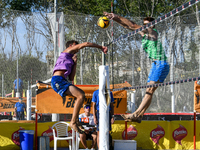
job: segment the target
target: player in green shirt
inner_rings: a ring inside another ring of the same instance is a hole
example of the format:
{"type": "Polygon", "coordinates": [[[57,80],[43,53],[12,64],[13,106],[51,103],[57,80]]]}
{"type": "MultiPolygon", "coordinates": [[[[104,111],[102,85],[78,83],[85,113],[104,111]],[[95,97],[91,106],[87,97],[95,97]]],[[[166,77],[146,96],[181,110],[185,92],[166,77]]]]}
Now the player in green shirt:
{"type": "MultiPolygon", "coordinates": [[[[156,29],[153,28],[156,26],[153,26],[138,33],[143,37],[142,42],[142,44],[143,50],[147,53],[149,57],[152,61],[151,69],[148,77],[147,84],[148,85],[165,82],[164,81],[167,76],[169,72],[169,65],[167,61],[167,58],[160,42],[158,42],[158,33],[156,29]]],[[[145,112],[149,106],[150,106],[153,94],[157,88],[158,87],[151,87],[146,89],[146,93],[140,105],[136,111],[134,112],[135,113],[122,115],[123,118],[127,121],[132,121],[140,123],[145,112]]],[[[104,15],[108,17],[106,18],[112,19],[116,22],[118,23],[125,28],[132,30],[134,30],[138,29],[143,26],[137,24],[132,21],[120,16],[113,13],[110,13],[104,12],[104,15]]],[[[143,19],[143,24],[145,25],[153,21],[155,19],[151,17],[147,17],[143,19]]]]}

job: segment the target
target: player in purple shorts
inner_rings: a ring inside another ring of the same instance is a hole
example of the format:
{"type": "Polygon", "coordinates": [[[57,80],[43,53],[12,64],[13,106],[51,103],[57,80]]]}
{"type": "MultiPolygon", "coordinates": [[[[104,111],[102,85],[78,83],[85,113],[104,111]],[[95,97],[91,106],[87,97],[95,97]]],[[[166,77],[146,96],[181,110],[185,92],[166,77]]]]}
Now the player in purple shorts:
{"type": "Polygon", "coordinates": [[[76,54],[79,50],[84,48],[87,47],[92,47],[100,49],[106,54],[107,52],[107,47],[102,46],[92,43],[87,42],[79,44],[77,41],[71,40],[66,43],[66,49],[60,54],[59,58],[58,58],[53,71],[53,76],[51,81],[51,85],[54,90],[61,96],[63,97],[67,95],[68,95],[76,97],[76,101],[75,104],[71,121],[69,125],[71,128],[78,132],[82,134],[83,133],[81,129],[79,129],[78,124],[78,120],[79,112],[81,108],[85,98],[85,92],[80,89],[69,82],[67,81],[69,80],[73,82],[76,71],[77,60],[77,56],[76,54]]]}
{"type": "MultiPolygon", "coordinates": [[[[169,72],[169,65],[167,61],[167,56],[166,58],[165,52],[161,44],[158,40],[158,33],[154,26],[152,26],[140,32],[138,32],[142,37],[142,46],[143,50],[147,53],[149,57],[152,61],[152,67],[148,77],[147,84],[148,85],[159,83],[163,82],[167,76],[169,72]]],[[[140,123],[145,112],[149,106],[150,106],[153,94],[157,88],[158,87],[151,87],[146,89],[146,93],[140,105],[136,111],[134,113],[130,114],[120,115],[127,121],[132,121],[140,123]]],[[[132,21],[120,16],[113,13],[110,13],[104,12],[104,15],[118,23],[125,28],[132,30],[135,30],[141,28],[142,26],[137,24],[132,21]]],[[[145,25],[155,20],[151,17],[147,17],[143,19],[143,25],[145,25]]]]}

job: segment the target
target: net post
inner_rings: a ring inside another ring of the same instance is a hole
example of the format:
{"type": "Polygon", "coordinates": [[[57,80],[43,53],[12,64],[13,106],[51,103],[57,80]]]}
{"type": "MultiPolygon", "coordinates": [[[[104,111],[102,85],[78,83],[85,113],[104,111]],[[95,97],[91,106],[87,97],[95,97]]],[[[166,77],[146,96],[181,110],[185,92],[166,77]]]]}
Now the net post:
{"type": "Polygon", "coordinates": [[[135,112],[135,91],[131,93],[131,111],[132,113],[135,112]]]}
{"type": "MultiPolygon", "coordinates": [[[[105,94],[106,86],[109,87],[109,73],[108,66],[102,65],[99,68],[99,102],[99,136],[99,149],[108,150],[109,150],[109,106],[111,105],[107,105],[105,94]]],[[[110,94],[109,92],[108,94],[110,94]]]]}
{"type": "Polygon", "coordinates": [[[31,106],[32,102],[31,97],[32,93],[31,95],[31,90],[29,90],[31,89],[27,90],[27,110],[26,108],[27,116],[27,120],[31,120],[31,106]]]}
{"type": "Polygon", "coordinates": [[[196,149],[196,111],[194,109],[194,134],[193,138],[194,146],[194,150],[196,149]]]}

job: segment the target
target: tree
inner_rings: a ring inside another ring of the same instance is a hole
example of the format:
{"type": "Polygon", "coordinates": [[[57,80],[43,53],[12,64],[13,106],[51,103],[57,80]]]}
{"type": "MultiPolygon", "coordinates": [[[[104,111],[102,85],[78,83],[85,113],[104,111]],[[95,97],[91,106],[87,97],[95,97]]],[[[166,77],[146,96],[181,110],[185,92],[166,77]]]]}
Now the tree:
{"type": "MultiPolygon", "coordinates": [[[[78,12],[84,14],[88,14],[96,16],[101,16],[103,11],[107,11],[110,12],[111,10],[111,2],[113,1],[114,12],[120,15],[125,16],[142,17],[151,16],[156,17],[161,16],[165,13],[169,12],[175,8],[180,6],[185,3],[189,1],[190,0],[108,0],[66,0],[68,1],[62,0],[57,0],[57,5],[58,11],[68,12],[69,10],[72,11],[78,12]]],[[[5,0],[1,3],[1,8],[9,8],[15,10],[26,11],[30,11],[34,12],[38,11],[49,12],[53,12],[54,5],[54,1],[52,0],[39,0],[35,1],[29,0],[30,1],[24,0],[15,0],[7,1],[9,0],[5,0]]],[[[187,10],[182,13],[188,13],[188,11],[187,10]]],[[[193,11],[195,10],[194,8],[193,11]]]]}
{"type": "MultiPolygon", "coordinates": [[[[24,85],[24,89],[27,89],[28,87],[28,80],[30,85],[32,79],[34,81],[38,80],[42,80],[40,81],[46,80],[46,73],[47,67],[46,63],[42,62],[37,58],[33,57],[29,55],[24,55],[19,57],[19,66],[18,70],[19,78],[23,80],[24,85]],[[31,75],[31,69],[32,71],[32,78],[31,75]]],[[[4,74],[4,82],[5,92],[8,93],[12,91],[13,89],[13,83],[16,78],[17,70],[17,64],[16,60],[10,60],[6,57],[1,55],[0,62],[0,70],[3,70],[2,74],[4,74]]]]}

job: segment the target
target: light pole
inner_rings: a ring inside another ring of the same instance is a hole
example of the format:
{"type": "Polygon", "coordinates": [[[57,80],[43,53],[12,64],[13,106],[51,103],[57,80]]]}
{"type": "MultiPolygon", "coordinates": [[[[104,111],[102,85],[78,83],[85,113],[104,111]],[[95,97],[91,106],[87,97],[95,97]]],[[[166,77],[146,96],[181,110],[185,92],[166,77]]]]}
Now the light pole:
{"type": "Polygon", "coordinates": [[[54,25],[55,23],[54,30],[54,35],[55,33],[54,40],[54,65],[55,65],[57,58],[57,33],[58,29],[57,18],[57,0],[54,0],[54,18],[55,16],[54,21],[54,25]]]}
{"type": "Polygon", "coordinates": [[[4,74],[2,74],[2,99],[4,96],[4,74]]]}
{"type": "Polygon", "coordinates": [[[17,88],[16,97],[20,97],[19,86],[19,80],[18,71],[18,67],[19,53],[19,48],[17,51],[17,88]]]}
{"type": "MultiPolygon", "coordinates": [[[[55,31],[54,42],[54,65],[55,65],[57,58],[57,33],[58,29],[57,16],[57,0],[54,0],[54,13],[55,17],[54,15],[55,19],[54,17],[55,21],[54,19],[55,23],[54,21],[55,24],[55,28],[54,33],[55,31]]],[[[52,121],[59,121],[59,114],[53,113],[52,114],[52,121]]]]}

